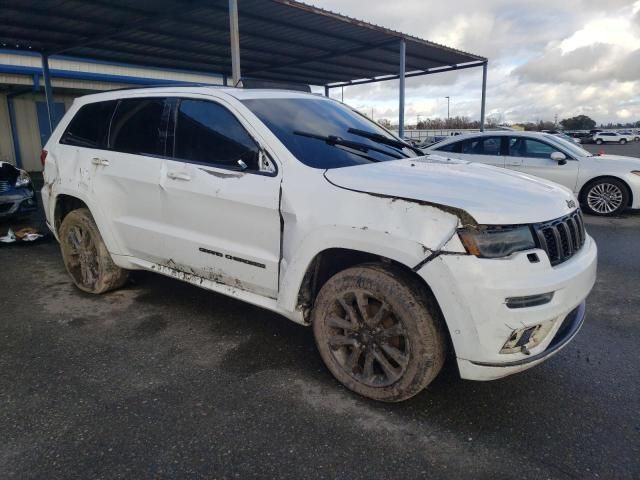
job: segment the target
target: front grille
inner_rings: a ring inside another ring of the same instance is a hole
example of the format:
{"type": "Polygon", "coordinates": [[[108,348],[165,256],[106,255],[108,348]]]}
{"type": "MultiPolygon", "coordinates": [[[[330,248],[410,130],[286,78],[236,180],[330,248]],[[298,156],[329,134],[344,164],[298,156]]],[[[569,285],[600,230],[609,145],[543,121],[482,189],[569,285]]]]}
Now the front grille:
{"type": "Polygon", "coordinates": [[[0,180],[0,193],[8,191],[10,189],[10,185],[8,181],[4,180],[0,180]]]}
{"type": "Polygon", "coordinates": [[[581,210],[577,209],[572,213],[566,216],[547,222],[536,224],[533,227],[536,234],[536,239],[539,247],[547,253],[552,266],[560,264],[566,261],[579,251],[584,244],[586,236],[581,210]]]}

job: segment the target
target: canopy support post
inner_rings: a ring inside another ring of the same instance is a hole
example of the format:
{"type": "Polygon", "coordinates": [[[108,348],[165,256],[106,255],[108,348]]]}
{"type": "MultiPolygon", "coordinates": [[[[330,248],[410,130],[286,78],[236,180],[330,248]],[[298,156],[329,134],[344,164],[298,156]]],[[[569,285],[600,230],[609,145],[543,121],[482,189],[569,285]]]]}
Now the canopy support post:
{"type": "Polygon", "coordinates": [[[45,97],[47,106],[47,110],[49,127],[49,135],[53,132],[55,126],[54,113],[54,101],[52,91],[51,82],[51,78],[49,68],[48,56],[42,53],[42,66],[44,85],[45,97]]]}
{"type": "Polygon", "coordinates": [[[404,39],[400,39],[400,56],[399,89],[399,129],[398,129],[400,138],[404,138],[404,121],[405,99],[405,85],[406,51],[406,44],[404,39]]]}
{"type": "Polygon", "coordinates": [[[325,97],[329,97],[329,86],[325,86],[324,89],[324,91],[325,97]]]}
{"type": "Polygon", "coordinates": [[[485,114],[486,94],[487,76],[487,72],[488,62],[485,62],[483,65],[482,89],[481,101],[480,130],[484,132],[485,122],[485,114]]]}
{"type": "Polygon", "coordinates": [[[239,38],[238,11],[237,0],[229,0],[230,39],[232,67],[232,86],[237,87],[241,79],[240,53],[239,38]]]}

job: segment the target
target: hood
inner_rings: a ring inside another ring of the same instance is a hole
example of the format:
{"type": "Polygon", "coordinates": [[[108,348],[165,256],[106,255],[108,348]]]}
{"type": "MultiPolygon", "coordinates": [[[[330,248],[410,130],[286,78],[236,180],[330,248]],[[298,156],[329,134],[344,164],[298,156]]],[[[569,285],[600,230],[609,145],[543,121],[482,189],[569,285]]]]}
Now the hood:
{"type": "Polygon", "coordinates": [[[572,193],[564,187],[548,181],[505,169],[458,160],[451,160],[433,156],[391,161],[332,169],[325,172],[326,179],[337,187],[361,192],[424,202],[436,207],[441,206],[463,210],[474,218],[478,224],[507,225],[543,222],[563,216],[574,210],[577,203],[572,193]]]}
{"type": "Polygon", "coordinates": [[[640,170],[640,158],[626,156],[603,154],[599,155],[595,155],[590,157],[585,157],[590,161],[602,165],[611,165],[615,164],[617,166],[628,166],[630,170],[633,169],[640,170]]]}

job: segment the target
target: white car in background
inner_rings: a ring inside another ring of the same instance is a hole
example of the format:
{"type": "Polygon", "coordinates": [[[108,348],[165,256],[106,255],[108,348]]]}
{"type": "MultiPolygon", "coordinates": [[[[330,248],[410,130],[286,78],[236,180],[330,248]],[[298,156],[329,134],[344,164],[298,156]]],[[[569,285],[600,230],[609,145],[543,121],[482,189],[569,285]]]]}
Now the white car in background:
{"type": "Polygon", "coordinates": [[[569,188],[578,198],[585,211],[592,214],[607,216],[619,214],[627,208],[640,209],[640,158],[610,155],[593,155],[582,147],[551,134],[532,132],[484,132],[458,136],[443,141],[424,149],[426,153],[434,153],[452,158],[460,159],[503,167],[550,180],[569,188]]]}
{"type": "Polygon", "coordinates": [[[598,132],[593,136],[593,140],[596,144],[600,145],[604,143],[613,143],[626,144],[627,142],[631,142],[635,140],[635,136],[631,134],[623,134],[616,132],[604,131],[606,132],[598,132]]]}

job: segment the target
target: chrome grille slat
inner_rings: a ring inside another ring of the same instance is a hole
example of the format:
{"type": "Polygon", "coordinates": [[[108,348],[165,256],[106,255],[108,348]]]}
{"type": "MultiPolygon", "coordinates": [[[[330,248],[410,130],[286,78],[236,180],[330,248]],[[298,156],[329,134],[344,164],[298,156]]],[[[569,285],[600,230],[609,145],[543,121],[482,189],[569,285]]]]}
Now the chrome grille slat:
{"type": "Polygon", "coordinates": [[[538,246],[546,252],[552,266],[560,264],[574,256],[583,246],[586,238],[586,234],[580,209],[564,217],[547,222],[533,225],[538,246]]]}

